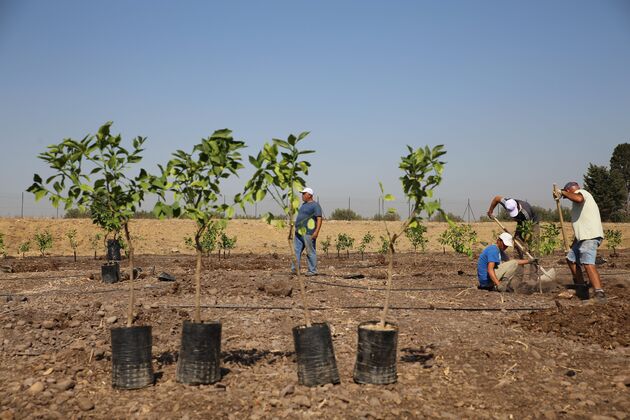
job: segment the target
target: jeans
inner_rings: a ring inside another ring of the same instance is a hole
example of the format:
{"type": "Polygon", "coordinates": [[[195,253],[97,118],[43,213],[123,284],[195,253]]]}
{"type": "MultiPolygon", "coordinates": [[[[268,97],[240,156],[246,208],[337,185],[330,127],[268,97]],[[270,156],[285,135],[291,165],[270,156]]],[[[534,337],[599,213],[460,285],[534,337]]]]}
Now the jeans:
{"type": "MultiPolygon", "coordinates": [[[[306,249],[307,260],[308,264],[308,272],[317,273],[316,239],[313,239],[309,234],[301,235],[296,233],[294,239],[294,246],[295,252],[297,259],[298,266],[300,266],[301,254],[306,249]]],[[[293,262],[291,266],[292,271],[295,271],[295,266],[293,262]]]]}
{"type": "Polygon", "coordinates": [[[592,265],[595,264],[597,254],[597,250],[603,238],[595,238],[579,241],[574,241],[571,248],[568,253],[566,258],[572,263],[592,265]]]}

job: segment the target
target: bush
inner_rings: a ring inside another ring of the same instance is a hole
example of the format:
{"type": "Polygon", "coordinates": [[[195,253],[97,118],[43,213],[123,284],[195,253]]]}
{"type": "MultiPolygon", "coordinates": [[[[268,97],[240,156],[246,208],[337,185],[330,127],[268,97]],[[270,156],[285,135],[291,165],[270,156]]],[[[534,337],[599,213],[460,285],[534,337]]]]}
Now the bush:
{"type": "Polygon", "coordinates": [[[51,249],[53,245],[53,238],[51,233],[47,229],[42,233],[36,231],[34,238],[38,248],[41,254],[41,256],[45,256],[46,250],[51,249]]]}
{"type": "Polygon", "coordinates": [[[442,212],[438,212],[429,220],[436,222],[447,222],[447,218],[452,222],[459,222],[457,223],[463,222],[463,218],[454,214],[450,212],[446,213],[446,217],[442,212]]]}
{"type": "Polygon", "coordinates": [[[23,258],[25,257],[25,253],[30,251],[31,243],[32,242],[28,241],[21,244],[20,243],[19,249],[19,253],[21,253],[23,258]]]}
{"type": "Polygon", "coordinates": [[[7,254],[6,252],[6,249],[4,241],[4,234],[0,232],[0,255],[3,255],[5,258],[7,254]]]}
{"type": "Polygon", "coordinates": [[[326,256],[330,255],[328,253],[331,243],[331,239],[330,236],[327,236],[326,239],[321,242],[321,245],[322,249],[326,254],[326,256]]]}
{"type": "Polygon", "coordinates": [[[218,243],[219,249],[219,258],[221,250],[223,250],[224,259],[226,256],[226,250],[228,257],[232,248],[234,250],[237,239],[236,235],[235,237],[230,237],[222,230],[218,243]]]}
{"type": "Polygon", "coordinates": [[[91,212],[88,210],[81,210],[76,208],[72,208],[72,209],[67,210],[64,215],[65,220],[66,219],[78,219],[91,218],[91,212]]]}
{"type": "Polygon", "coordinates": [[[341,249],[342,250],[346,250],[348,258],[349,258],[349,251],[353,246],[355,239],[348,235],[344,233],[340,233],[337,238],[335,242],[335,246],[337,250],[338,256],[339,258],[340,254],[341,249]]]}
{"type": "Polygon", "coordinates": [[[414,226],[405,229],[405,234],[411,243],[414,248],[414,252],[418,252],[416,251],[419,245],[424,253],[428,239],[424,236],[427,231],[427,227],[420,223],[419,223],[414,226]]]}
{"type": "Polygon", "coordinates": [[[617,255],[616,248],[621,245],[622,239],[622,233],[620,230],[616,230],[606,229],[604,233],[608,248],[614,252],[610,255],[617,255]]]}
{"type": "Polygon", "coordinates": [[[332,220],[345,220],[349,221],[356,220],[362,220],[362,217],[351,209],[339,209],[339,208],[332,211],[330,218],[332,220]]]}
{"type": "Polygon", "coordinates": [[[473,255],[472,247],[477,240],[477,234],[470,224],[453,224],[439,236],[438,242],[444,246],[449,246],[453,248],[455,252],[465,254],[471,259],[473,255]]]}
{"type": "Polygon", "coordinates": [[[374,215],[373,220],[376,221],[399,221],[401,216],[397,213],[393,212],[388,212],[384,214],[378,214],[374,215]]]}
{"type": "Polygon", "coordinates": [[[360,246],[359,244],[358,249],[361,254],[361,259],[363,259],[365,250],[368,244],[372,242],[374,240],[374,236],[368,231],[364,236],[361,241],[360,246]]]}
{"type": "Polygon", "coordinates": [[[549,223],[541,225],[541,232],[540,237],[538,240],[538,252],[542,255],[550,255],[559,247],[561,243],[559,237],[562,228],[554,223],[549,223]]]}

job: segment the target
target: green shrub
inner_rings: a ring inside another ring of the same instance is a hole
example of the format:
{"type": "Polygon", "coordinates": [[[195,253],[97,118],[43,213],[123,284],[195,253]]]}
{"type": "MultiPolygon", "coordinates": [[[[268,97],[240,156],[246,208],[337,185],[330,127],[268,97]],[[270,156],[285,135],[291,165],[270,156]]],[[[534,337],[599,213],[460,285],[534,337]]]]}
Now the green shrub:
{"type": "Polygon", "coordinates": [[[30,251],[31,243],[30,241],[27,241],[19,245],[19,251],[22,255],[23,259],[25,257],[25,253],[30,251]]]}
{"type": "Polygon", "coordinates": [[[617,255],[616,249],[621,245],[622,239],[622,234],[621,230],[617,230],[607,229],[604,233],[608,248],[614,252],[610,255],[617,255]]]}
{"type": "Polygon", "coordinates": [[[34,239],[41,254],[41,256],[45,256],[45,252],[49,249],[51,249],[53,245],[53,238],[51,233],[46,229],[43,233],[37,232],[35,234],[34,239]]]}
{"type": "Polygon", "coordinates": [[[327,236],[326,239],[321,242],[321,245],[322,249],[326,254],[327,257],[329,254],[329,249],[331,245],[331,240],[330,236],[327,236]]]}
{"type": "Polygon", "coordinates": [[[444,246],[449,246],[453,248],[455,252],[467,255],[471,259],[473,255],[473,251],[472,247],[477,240],[477,234],[470,224],[453,224],[446,229],[440,236],[438,242],[444,246]]]}
{"type": "Polygon", "coordinates": [[[553,223],[547,223],[542,225],[541,226],[541,232],[540,237],[537,241],[538,245],[537,246],[538,252],[542,255],[551,255],[554,251],[560,247],[561,243],[559,236],[561,232],[560,226],[553,223]]]}
{"type": "Polygon", "coordinates": [[[364,255],[367,245],[373,241],[374,240],[374,236],[368,231],[363,237],[359,246],[358,245],[358,249],[361,254],[361,259],[363,259],[364,255]]]}
{"type": "Polygon", "coordinates": [[[349,221],[356,220],[362,220],[362,217],[351,209],[335,209],[331,214],[330,219],[333,220],[345,220],[349,221]]]}
{"type": "Polygon", "coordinates": [[[219,258],[221,250],[223,250],[224,259],[226,256],[226,251],[228,256],[229,256],[231,250],[235,248],[235,245],[237,240],[237,236],[230,237],[222,230],[218,243],[219,249],[219,258]]]}
{"type": "Polygon", "coordinates": [[[427,227],[420,223],[417,223],[416,225],[408,227],[405,231],[405,235],[411,243],[414,249],[416,253],[419,246],[424,253],[426,245],[429,242],[425,235],[427,231],[427,227]]]}
{"type": "Polygon", "coordinates": [[[346,250],[349,259],[349,251],[353,246],[355,239],[348,235],[344,233],[340,233],[335,241],[335,245],[337,252],[338,258],[340,255],[340,251],[346,250]]]}

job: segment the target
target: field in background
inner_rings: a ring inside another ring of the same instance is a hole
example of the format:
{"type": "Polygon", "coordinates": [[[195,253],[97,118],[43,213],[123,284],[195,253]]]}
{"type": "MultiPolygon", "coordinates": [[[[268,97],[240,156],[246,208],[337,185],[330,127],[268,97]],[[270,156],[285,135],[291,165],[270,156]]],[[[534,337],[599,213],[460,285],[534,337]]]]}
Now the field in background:
{"type": "MultiPolygon", "coordinates": [[[[9,255],[17,257],[19,245],[34,236],[35,232],[47,229],[54,235],[54,245],[50,255],[73,255],[66,234],[69,230],[76,229],[79,243],[78,255],[93,255],[88,239],[99,231],[88,219],[34,219],[0,218],[0,233],[5,234],[4,241],[9,255]]],[[[187,220],[164,220],[142,219],[132,221],[131,228],[132,236],[136,237],[135,247],[137,254],[171,254],[175,253],[192,254],[192,249],[184,245],[184,237],[193,235],[194,222],[187,220]]],[[[233,252],[262,254],[275,252],[287,254],[286,230],[273,227],[260,220],[240,220],[230,220],[227,230],[228,235],[237,237],[236,247],[233,252]]],[[[365,233],[370,232],[377,238],[367,248],[367,252],[376,252],[380,247],[379,235],[385,235],[384,222],[370,221],[333,221],[325,220],[321,231],[318,247],[321,253],[321,241],[330,236],[332,244],[329,253],[335,253],[334,240],[339,233],[345,233],[355,238],[355,249],[365,233]]],[[[498,226],[490,222],[472,224],[478,235],[477,252],[485,246],[481,243],[489,243],[494,241],[494,235],[499,232],[498,226]]],[[[446,223],[428,222],[428,251],[439,251],[443,248],[438,242],[438,237],[446,228],[446,223]]],[[[630,248],[630,224],[604,223],[604,229],[621,229],[623,240],[620,249],[630,248]]],[[[404,235],[397,244],[397,249],[402,252],[414,249],[404,235]]],[[[32,240],[31,251],[25,255],[39,255],[36,247],[32,240]]],[[[572,233],[570,224],[566,222],[565,229],[571,239],[572,233]]],[[[508,229],[514,230],[515,223],[504,223],[508,229]]],[[[599,250],[608,250],[605,240],[599,250]]],[[[396,228],[399,222],[389,222],[389,226],[396,228]]]]}

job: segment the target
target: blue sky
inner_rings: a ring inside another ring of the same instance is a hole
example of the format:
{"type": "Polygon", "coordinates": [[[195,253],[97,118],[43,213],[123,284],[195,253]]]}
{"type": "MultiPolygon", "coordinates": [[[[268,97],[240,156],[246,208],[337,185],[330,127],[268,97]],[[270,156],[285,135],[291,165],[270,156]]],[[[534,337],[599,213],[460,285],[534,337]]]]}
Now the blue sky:
{"type": "MultiPolygon", "coordinates": [[[[310,181],[326,211],[346,206],[350,196],[353,209],[369,217],[377,212],[378,180],[400,198],[397,165],[408,144],[415,146],[442,144],[447,148],[445,178],[438,194],[448,211],[462,215],[469,197],[477,217],[485,212],[491,198],[496,194],[526,199],[535,204],[552,207],[551,184],[581,179],[590,162],[606,166],[615,145],[630,141],[630,2],[626,1],[257,1],[66,1],[0,0],[0,179],[0,215],[19,214],[18,194],[30,184],[33,172],[48,173],[36,154],[65,137],[77,138],[93,132],[105,121],[114,120],[114,130],[129,139],[139,134],[148,137],[144,166],[151,171],[177,149],[191,150],[193,144],[216,129],[228,127],[255,153],[266,140],[311,130],[307,145],[316,150],[310,181]]],[[[46,215],[49,207],[28,203],[26,215],[46,215]]],[[[229,194],[239,191],[239,181],[225,186],[229,194]]]]}

